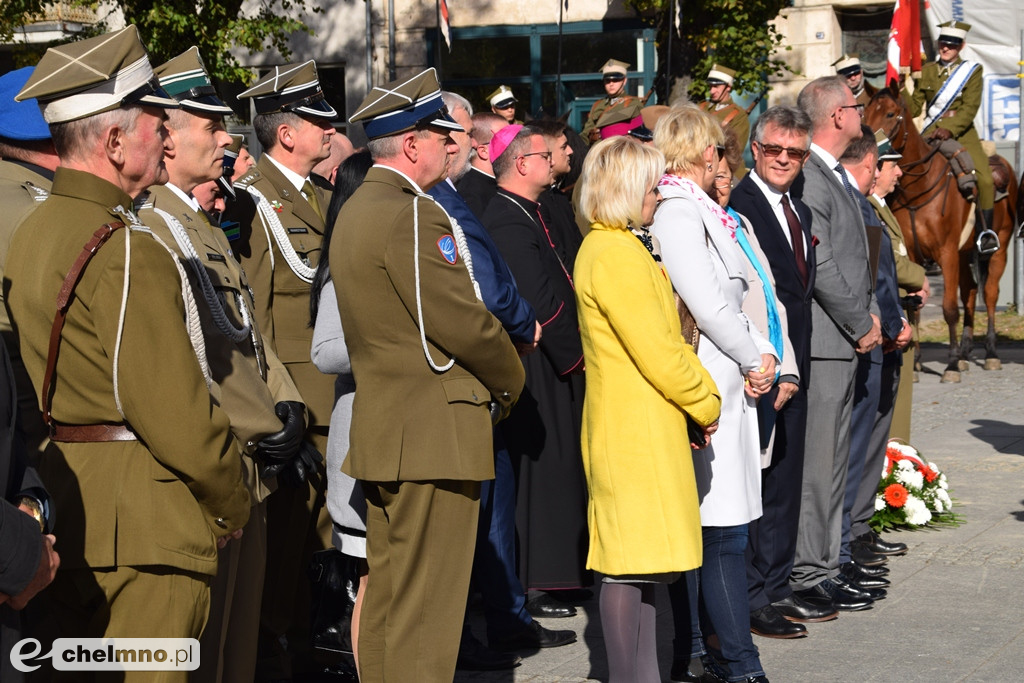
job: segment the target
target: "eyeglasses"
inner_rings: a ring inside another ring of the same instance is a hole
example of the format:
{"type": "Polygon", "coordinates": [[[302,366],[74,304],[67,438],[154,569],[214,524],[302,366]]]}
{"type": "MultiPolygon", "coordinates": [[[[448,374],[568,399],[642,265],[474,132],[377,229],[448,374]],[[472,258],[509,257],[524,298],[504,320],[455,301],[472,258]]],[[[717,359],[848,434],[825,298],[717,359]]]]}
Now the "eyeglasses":
{"type": "Polygon", "coordinates": [[[853,105],[843,105],[837,108],[842,109],[853,109],[857,110],[858,114],[861,116],[863,116],[865,108],[865,104],[855,104],[853,105]]]}
{"type": "Polygon", "coordinates": [[[545,160],[550,162],[553,154],[549,151],[545,152],[533,152],[521,155],[517,158],[526,158],[532,156],[542,156],[545,160]]]}
{"type": "Polygon", "coordinates": [[[714,187],[722,188],[731,187],[733,181],[732,177],[716,176],[713,183],[714,187]]]}
{"type": "Polygon", "coordinates": [[[806,149],[802,149],[772,144],[767,144],[759,142],[755,142],[766,156],[770,158],[778,157],[781,153],[785,151],[789,158],[802,161],[806,159],[810,152],[806,149]]]}

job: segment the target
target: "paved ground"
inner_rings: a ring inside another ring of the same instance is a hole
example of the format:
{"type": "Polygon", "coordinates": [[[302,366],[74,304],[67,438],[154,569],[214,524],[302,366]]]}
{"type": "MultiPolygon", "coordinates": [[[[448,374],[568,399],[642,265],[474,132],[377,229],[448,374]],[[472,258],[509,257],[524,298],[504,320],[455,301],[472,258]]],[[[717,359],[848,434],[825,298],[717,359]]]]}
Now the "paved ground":
{"type": "MultiPolygon", "coordinates": [[[[924,352],[925,369],[914,391],[913,443],[946,473],[966,524],[956,529],[889,534],[911,546],[908,555],[890,561],[892,586],[888,598],[869,611],[842,614],[837,621],[808,626],[809,637],[786,641],[755,638],[766,671],[772,683],[833,681],[842,683],[923,681],[989,683],[1019,680],[1024,669],[1024,421],[1019,390],[1024,386],[1024,346],[1003,350],[1004,370],[985,373],[977,360],[959,385],[939,383],[946,350],[928,347],[924,352]]],[[[547,621],[546,627],[573,628],[579,636],[577,644],[530,654],[515,671],[491,674],[458,674],[456,681],[536,682],[608,680],[596,598],[583,605],[577,618],[547,621]]],[[[659,655],[666,680],[670,664],[672,629],[666,594],[659,595],[659,655]]]]}

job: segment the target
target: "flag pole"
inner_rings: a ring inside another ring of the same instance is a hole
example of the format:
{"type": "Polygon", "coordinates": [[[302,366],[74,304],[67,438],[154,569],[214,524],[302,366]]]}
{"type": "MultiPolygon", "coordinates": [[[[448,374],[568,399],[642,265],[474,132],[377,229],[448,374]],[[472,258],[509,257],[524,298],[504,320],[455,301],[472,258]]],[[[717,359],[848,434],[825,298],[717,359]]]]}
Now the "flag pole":
{"type": "Polygon", "coordinates": [[[564,7],[563,0],[558,0],[559,4],[558,38],[557,43],[557,67],[556,84],[554,106],[556,118],[560,115],[560,108],[562,96],[561,89],[562,63],[563,31],[563,9],[564,7]]]}
{"type": "Polygon", "coordinates": [[[435,0],[435,7],[437,27],[438,31],[437,35],[436,66],[437,76],[439,83],[443,85],[443,73],[441,61],[442,57],[441,44],[444,40],[441,22],[441,13],[440,4],[441,0],[435,0]]]}
{"type": "Polygon", "coordinates": [[[668,34],[666,50],[666,68],[665,91],[665,102],[667,103],[671,95],[671,90],[672,86],[671,79],[671,73],[672,63],[671,59],[672,51],[673,35],[675,31],[676,13],[676,0],[672,0],[670,4],[670,14],[668,24],[668,34]]]}

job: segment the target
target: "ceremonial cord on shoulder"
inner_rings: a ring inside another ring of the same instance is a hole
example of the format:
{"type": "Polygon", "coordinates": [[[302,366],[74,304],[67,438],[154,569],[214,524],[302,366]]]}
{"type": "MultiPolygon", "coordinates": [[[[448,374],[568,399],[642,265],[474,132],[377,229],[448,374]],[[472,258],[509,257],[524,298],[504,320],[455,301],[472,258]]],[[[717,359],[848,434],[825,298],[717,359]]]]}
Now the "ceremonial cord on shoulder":
{"type": "Polygon", "coordinates": [[[118,376],[119,356],[126,312],[130,274],[131,246],[130,236],[132,231],[146,232],[167,251],[178,272],[181,285],[181,292],[185,313],[185,325],[194,352],[208,388],[212,385],[212,377],[208,362],[198,309],[185,272],[176,253],[162,240],[147,227],[139,222],[132,213],[128,215],[133,219],[126,235],[124,284],[115,345],[113,377],[114,381],[114,397],[118,412],[126,420],[119,397],[118,376]]]}
{"type": "Polygon", "coordinates": [[[477,298],[482,301],[481,291],[479,285],[474,276],[471,257],[462,228],[433,198],[424,193],[417,193],[413,201],[414,235],[414,269],[416,305],[421,343],[426,360],[432,369],[437,372],[442,373],[450,369],[455,364],[455,358],[451,357],[444,366],[438,366],[430,355],[425,333],[423,321],[419,256],[418,200],[422,197],[434,203],[444,212],[451,225],[454,239],[459,253],[463,254],[463,259],[477,298]]]}
{"type": "Polygon", "coordinates": [[[236,327],[227,315],[222,302],[210,279],[208,274],[185,229],[179,220],[167,211],[154,207],[153,210],[162,217],[169,228],[172,236],[198,279],[203,295],[218,330],[236,344],[250,337],[252,331],[251,320],[248,308],[240,292],[233,292],[242,320],[242,327],[236,327]]]}
{"type": "Polygon", "coordinates": [[[287,237],[285,230],[274,208],[262,193],[251,185],[244,187],[256,200],[270,249],[270,256],[271,270],[274,266],[273,244],[275,241],[288,266],[299,279],[307,283],[312,283],[316,269],[304,264],[287,237]]]}

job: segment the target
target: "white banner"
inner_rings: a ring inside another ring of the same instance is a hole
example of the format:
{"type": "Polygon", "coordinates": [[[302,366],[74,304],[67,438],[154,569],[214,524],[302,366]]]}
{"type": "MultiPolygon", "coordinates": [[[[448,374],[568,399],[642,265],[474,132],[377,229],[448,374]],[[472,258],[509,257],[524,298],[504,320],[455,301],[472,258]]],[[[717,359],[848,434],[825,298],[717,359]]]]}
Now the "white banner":
{"type": "Polygon", "coordinates": [[[962,57],[980,62],[984,69],[984,80],[982,102],[974,123],[982,139],[998,141],[1018,141],[1020,137],[1020,104],[1021,88],[1017,62],[1021,59],[1020,32],[1023,27],[1019,0],[932,0],[923,3],[925,26],[922,35],[923,40],[936,39],[938,24],[951,20],[963,21],[972,25],[962,57]]]}

